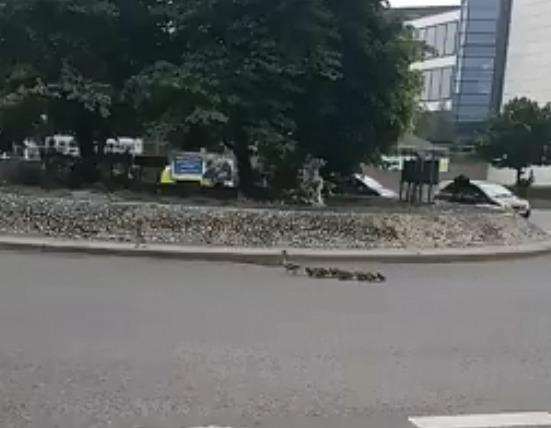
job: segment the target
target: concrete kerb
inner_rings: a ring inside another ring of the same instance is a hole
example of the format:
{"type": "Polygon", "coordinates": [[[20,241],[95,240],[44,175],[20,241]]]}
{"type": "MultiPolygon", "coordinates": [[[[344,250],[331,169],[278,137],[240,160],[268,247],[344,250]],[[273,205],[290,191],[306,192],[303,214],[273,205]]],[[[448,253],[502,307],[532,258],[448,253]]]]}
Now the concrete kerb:
{"type": "MultiPolygon", "coordinates": [[[[26,251],[128,257],[143,257],[173,259],[188,261],[200,261],[245,263],[265,265],[277,265],[281,263],[281,249],[223,247],[179,246],[153,244],[138,248],[129,243],[119,243],[92,241],[67,241],[47,238],[0,236],[0,250],[26,251]]],[[[475,262],[532,257],[551,254],[551,239],[513,247],[485,247],[433,249],[394,249],[346,250],[287,249],[292,260],[299,263],[310,262],[367,262],[390,263],[438,263],[475,262]]]]}

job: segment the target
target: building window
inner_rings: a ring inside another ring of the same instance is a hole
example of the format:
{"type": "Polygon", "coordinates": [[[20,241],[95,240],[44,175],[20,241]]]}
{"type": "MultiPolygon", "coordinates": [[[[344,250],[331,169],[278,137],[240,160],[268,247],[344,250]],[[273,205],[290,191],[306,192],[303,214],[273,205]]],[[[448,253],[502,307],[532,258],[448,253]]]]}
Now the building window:
{"type": "Polygon", "coordinates": [[[424,84],[421,96],[421,101],[439,101],[451,98],[452,87],[453,67],[447,67],[445,68],[438,68],[424,71],[423,74],[424,84]]]}
{"type": "Polygon", "coordinates": [[[424,84],[423,88],[423,92],[421,98],[424,101],[429,100],[430,89],[431,85],[431,71],[429,70],[430,71],[425,71],[423,74],[423,84],[424,84]]]}
{"type": "Polygon", "coordinates": [[[439,25],[436,27],[435,44],[435,48],[438,54],[438,56],[444,56],[446,37],[446,25],[439,25]]]}
{"type": "Polygon", "coordinates": [[[440,99],[440,93],[442,78],[442,74],[441,69],[435,69],[431,71],[432,76],[431,78],[431,82],[429,98],[430,101],[435,101],[440,99]]]}
{"type": "Polygon", "coordinates": [[[496,33],[496,20],[473,20],[468,22],[468,32],[483,33],[496,33]]]}
{"type": "MultiPolygon", "coordinates": [[[[434,50],[436,47],[436,27],[428,27],[426,33],[426,44],[434,50]]],[[[429,57],[435,57],[434,53],[429,53],[429,57]]]]}
{"type": "Polygon", "coordinates": [[[468,45],[464,47],[463,53],[465,57],[470,57],[487,58],[494,57],[496,53],[496,50],[494,46],[484,46],[468,45]]]}
{"type": "Polygon", "coordinates": [[[463,67],[469,68],[493,71],[494,63],[494,58],[480,58],[468,57],[463,59],[463,67]]]}
{"type": "Polygon", "coordinates": [[[440,98],[442,99],[446,99],[450,98],[451,94],[452,78],[452,68],[445,68],[443,69],[442,70],[442,76],[441,91],[440,98]]]}
{"type": "Polygon", "coordinates": [[[444,55],[452,55],[456,53],[456,49],[457,33],[458,26],[457,22],[452,22],[447,24],[446,39],[445,38],[444,55]]]}
{"type": "Polygon", "coordinates": [[[414,36],[417,40],[425,42],[425,43],[428,48],[425,56],[427,59],[435,57],[440,57],[448,55],[454,55],[457,51],[457,38],[458,22],[451,22],[428,27],[416,29],[414,32],[414,36]]]}
{"type": "Polygon", "coordinates": [[[470,82],[472,81],[461,82],[461,92],[464,94],[490,94],[492,89],[492,82],[488,80],[486,81],[480,80],[482,81],[470,82]]]}
{"type": "Polygon", "coordinates": [[[468,106],[488,106],[490,102],[490,94],[462,94],[459,101],[461,105],[468,106]]]}
{"type": "Polygon", "coordinates": [[[500,13],[501,7],[501,0],[485,0],[483,1],[471,1],[470,6],[471,12],[470,19],[492,19],[490,20],[498,19],[500,13]]]}
{"type": "Polygon", "coordinates": [[[481,33],[468,33],[470,34],[466,34],[466,41],[468,44],[487,45],[495,45],[495,34],[491,33],[487,34],[481,33]]]}
{"type": "Polygon", "coordinates": [[[458,121],[463,122],[476,122],[485,120],[487,118],[489,111],[489,106],[462,106],[464,105],[458,107],[457,113],[457,117],[458,121]]]}
{"type": "Polygon", "coordinates": [[[465,69],[460,66],[459,72],[458,79],[465,81],[491,81],[493,78],[493,70],[471,69],[465,69]]]}
{"type": "Polygon", "coordinates": [[[417,40],[424,42],[426,37],[426,29],[424,28],[422,28],[417,30],[418,32],[417,40]]]}

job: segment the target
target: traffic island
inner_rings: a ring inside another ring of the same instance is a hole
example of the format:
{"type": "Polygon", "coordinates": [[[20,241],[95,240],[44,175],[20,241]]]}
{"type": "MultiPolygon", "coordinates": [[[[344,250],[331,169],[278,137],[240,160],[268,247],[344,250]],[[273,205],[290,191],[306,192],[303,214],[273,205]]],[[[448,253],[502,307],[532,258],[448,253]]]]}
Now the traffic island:
{"type": "Polygon", "coordinates": [[[274,263],[284,248],[296,257],[315,259],[340,258],[344,259],[411,260],[436,261],[438,255],[445,255],[450,259],[460,259],[485,257],[487,252],[504,256],[518,255],[520,248],[536,254],[544,251],[549,235],[515,214],[467,207],[445,206],[414,208],[359,209],[244,208],[201,207],[178,204],[165,205],[153,203],[125,202],[111,202],[103,198],[37,197],[5,193],[0,195],[0,234],[4,235],[4,248],[24,247],[37,248],[43,243],[43,249],[73,251],[79,249],[91,253],[117,253],[176,256],[181,258],[274,263]],[[135,244],[143,244],[143,248],[135,248],[135,244]]]}

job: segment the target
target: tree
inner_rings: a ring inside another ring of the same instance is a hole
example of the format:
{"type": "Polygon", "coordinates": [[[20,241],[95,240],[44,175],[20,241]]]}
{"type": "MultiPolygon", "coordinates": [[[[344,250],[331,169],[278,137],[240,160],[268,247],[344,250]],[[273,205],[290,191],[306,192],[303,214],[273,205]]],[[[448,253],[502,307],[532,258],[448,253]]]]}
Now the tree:
{"type": "Polygon", "coordinates": [[[485,133],[479,140],[479,150],[484,158],[498,168],[511,168],[516,171],[517,185],[521,184],[526,168],[533,165],[542,165],[551,163],[551,103],[541,108],[538,103],[525,98],[516,98],[507,103],[501,113],[491,120],[485,133]]]}
{"type": "Polygon", "coordinates": [[[337,27],[340,77],[330,82],[311,81],[305,94],[300,100],[299,116],[301,139],[308,152],[328,160],[328,167],[333,170],[347,172],[361,161],[368,161],[387,149],[406,130],[411,126],[416,107],[415,101],[421,84],[420,77],[410,70],[410,64],[421,57],[422,47],[412,39],[411,33],[398,22],[386,18],[384,2],[373,0],[356,0],[344,1],[332,0],[327,2],[337,27]]]}
{"type": "Polygon", "coordinates": [[[385,19],[385,3],[379,0],[357,0],[344,2],[333,0],[276,0],[268,2],[261,0],[193,0],[181,5],[181,10],[172,9],[173,35],[185,49],[183,66],[190,74],[199,76],[200,80],[212,82],[222,102],[218,107],[228,120],[224,127],[224,142],[233,148],[239,162],[242,184],[252,181],[251,148],[256,153],[273,185],[278,183],[282,187],[295,184],[292,179],[308,155],[328,159],[328,169],[346,172],[362,161],[384,150],[410,125],[415,109],[415,97],[420,85],[419,77],[409,70],[410,63],[420,55],[420,48],[400,24],[385,19]]]}
{"type": "Polygon", "coordinates": [[[22,112],[27,111],[39,112],[47,117],[52,129],[74,133],[85,158],[94,156],[93,144],[95,140],[102,140],[126,127],[139,131],[139,124],[128,119],[132,116],[122,104],[121,92],[127,80],[139,72],[159,55],[165,54],[162,39],[166,36],[148,11],[146,3],[136,0],[115,1],[111,0],[28,0],[24,1],[10,0],[3,3],[0,13],[0,110],[6,115],[20,117],[18,121],[1,121],[0,126],[15,135],[15,129],[31,129],[36,119],[22,112]]]}
{"type": "MultiPolygon", "coordinates": [[[[338,53],[331,50],[330,41],[334,33],[323,1],[277,0],[267,2],[263,0],[194,0],[179,4],[170,9],[173,14],[171,21],[173,28],[172,35],[178,45],[183,47],[181,69],[199,81],[208,83],[209,91],[215,94],[220,101],[217,106],[217,111],[227,118],[222,131],[222,141],[233,150],[238,160],[241,184],[245,189],[250,188],[254,180],[254,173],[251,158],[252,152],[257,153],[266,172],[273,179],[277,176],[276,166],[296,155],[297,129],[294,99],[304,90],[303,84],[305,77],[317,80],[334,79],[339,73],[338,53]]],[[[301,163],[297,160],[294,172],[301,163]]]]}
{"type": "Polygon", "coordinates": [[[142,72],[128,80],[123,93],[124,98],[132,107],[140,121],[146,125],[146,132],[171,143],[171,147],[187,150],[213,146],[220,143],[221,138],[222,126],[227,123],[228,117],[220,111],[221,99],[209,82],[201,80],[198,76],[191,74],[182,68],[171,63],[159,61],[152,66],[145,68],[142,72]]]}
{"type": "Polygon", "coordinates": [[[232,149],[238,161],[242,187],[250,191],[260,168],[272,187],[278,190],[296,186],[297,172],[309,156],[327,160],[327,169],[344,173],[383,150],[410,125],[420,79],[408,69],[420,49],[401,25],[384,17],[386,1],[377,0],[147,0],[4,0],[0,14],[0,128],[7,139],[35,129],[43,133],[44,127],[36,118],[46,116],[51,129],[76,133],[84,157],[93,157],[93,142],[122,133],[140,134],[149,131],[170,141],[174,147],[192,149],[223,144],[232,149]]]}

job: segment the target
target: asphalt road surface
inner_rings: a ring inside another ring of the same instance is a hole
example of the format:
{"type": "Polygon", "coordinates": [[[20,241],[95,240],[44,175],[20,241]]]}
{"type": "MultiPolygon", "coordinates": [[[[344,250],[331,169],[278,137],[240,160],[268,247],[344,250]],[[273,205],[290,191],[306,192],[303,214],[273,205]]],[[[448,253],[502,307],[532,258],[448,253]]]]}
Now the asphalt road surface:
{"type": "Polygon", "coordinates": [[[534,210],[531,217],[531,221],[537,225],[542,229],[551,234],[551,210],[534,210]]]}
{"type": "Polygon", "coordinates": [[[388,277],[386,285],[357,285],[289,276],[277,268],[135,259],[0,252],[0,427],[79,428],[83,427],[176,428],[214,424],[223,426],[273,428],[291,427],[308,428],[410,427],[407,417],[517,411],[548,411],[551,407],[551,257],[483,264],[363,266],[383,271],[388,277]]]}

